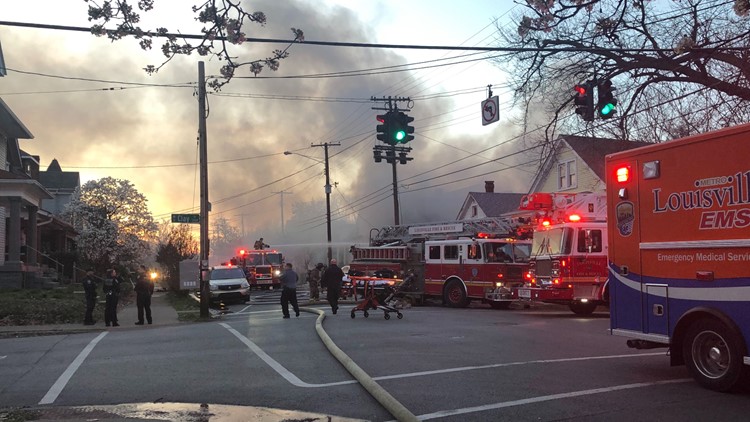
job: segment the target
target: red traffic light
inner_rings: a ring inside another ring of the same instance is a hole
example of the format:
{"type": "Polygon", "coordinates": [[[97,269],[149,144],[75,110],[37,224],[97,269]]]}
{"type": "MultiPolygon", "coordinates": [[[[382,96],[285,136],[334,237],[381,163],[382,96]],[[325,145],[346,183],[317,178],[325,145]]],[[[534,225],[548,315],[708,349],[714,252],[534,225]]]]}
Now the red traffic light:
{"type": "Polygon", "coordinates": [[[386,116],[384,115],[377,115],[376,117],[377,121],[381,123],[385,123],[386,119],[386,116]]]}
{"type": "Polygon", "coordinates": [[[585,86],[581,85],[576,85],[575,84],[574,89],[580,96],[585,96],[587,91],[587,89],[585,86]]]}

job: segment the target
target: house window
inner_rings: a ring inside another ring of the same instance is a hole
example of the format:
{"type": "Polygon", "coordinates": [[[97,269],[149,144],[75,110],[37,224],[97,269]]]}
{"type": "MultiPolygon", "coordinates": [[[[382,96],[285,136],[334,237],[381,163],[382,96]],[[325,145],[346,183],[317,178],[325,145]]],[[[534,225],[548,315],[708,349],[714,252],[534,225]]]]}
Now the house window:
{"type": "Polygon", "coordinates": [[[564,162],[558,164],[558,189],[561,190],[569,189],[577,187],[576,162],[575,160],[564,162]]]}
{"type": "Polygon", "coordinates": [[[471,208],[471,217],[476,217],[478,213],[478,209],[477,205],[473,205],[471,208]]]}

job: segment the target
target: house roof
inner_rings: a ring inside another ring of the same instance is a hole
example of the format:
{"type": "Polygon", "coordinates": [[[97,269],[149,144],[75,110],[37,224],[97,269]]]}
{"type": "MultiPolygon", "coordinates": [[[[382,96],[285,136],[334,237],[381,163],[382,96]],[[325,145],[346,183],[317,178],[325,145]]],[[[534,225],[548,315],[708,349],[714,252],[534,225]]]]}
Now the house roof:
{"type": "Polygon", "coordinates": [[[9,138],[22,139],[33,139],[34,137],[7,105],[0,97],[0,132],[9,138]]]}
{"type": "Polygon", "coordinates": [[[497,217],[509,212],[515,211],[518,209],[521,199],[526,194],[520,193],[469,192],[469,197],[473,198],[479,206],[488,217],[497,217]]]}
{"type": "Polygon", "coordinates": [[[570,147],[602,181],[605,179],[605,156],[613,153],[631,149],[642,146],[648,145],[651,143],[636,141],[629,141],[606,138],[596,138],[568,135],[561,137],[570,147]]]}
{"type": "Polygon", "coordinates": [[[62,171],[61,167],[56,159],[53,159],[47,170],[39,172],[40,183],[47,189],[68,189],[72,190],[78,187],[80,183],[80,179],[79,172],[72,172],[62,171]]]}

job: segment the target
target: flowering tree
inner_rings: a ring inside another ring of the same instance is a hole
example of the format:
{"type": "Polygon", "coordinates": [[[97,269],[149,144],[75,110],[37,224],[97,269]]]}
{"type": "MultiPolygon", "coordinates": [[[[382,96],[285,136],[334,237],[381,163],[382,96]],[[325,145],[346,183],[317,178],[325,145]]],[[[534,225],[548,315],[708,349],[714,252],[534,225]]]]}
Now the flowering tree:
{"type": "Polygon", "coordinates": [[[78,252],[86,260],[101,270],[119,262],[126,261],[141,260],[150,252],[149,241],[154,237],[156,226],[146,204],[147,200],[129,181],[108,177],[97,180],[89,181],[75,191],[64,213],[65,219],[70,222],[78,232],[78,252]]]}
{"type": "MultiPolygon", "coordinates": [[[[92,0],[83,0],[89,4],[89,20],[95,22],[91,29],[92,33],[98,36],[106,36],[113,41],[129,36],[135,37],[144,50],[152,49],[153,37],[160,37],[166,39],[160,48],[166,59],[159,65],[148,65],[144,70],[150,74],[156,72],[168,62],[178,55],[183,54],[188,55],[195,51],[202,56],[212,55],[227,62],[221,69],[223,80],[215,79],[209,81],[209,86],[218,91],[222,86],[230,81],[239,67],[248,66],[252,75],[258,75],[265,66],[274,71],[278,69],[280,60],[288,57],[288,50],[294,42],[304,42],[303,31],[292,27],[293,41],[282,50],[274,50],[267,58],[244,61],[230,52],[231,45],[240,45],[247,41],[244,26],[252,22],[264,26],[267,18],[263,12],[246,11],[239,0],[205,0],[200,6],[192,6],[193,13],[197,14],[196,20],[203,24],[202,34],[196,42],[188,41],[197,37],[171,33],[167,28],[161,27],[150,31],[139,27],[140,15],[132,5],[135,0],[107,0],[98,5],[92,0]],[[104,25],[111,22],[116,24],[115,29],[107,29],[104,25]]],[[[147,12],[152,10],[157,0],[138,0],[137,7],[140,12],[147,12]]]]}
{"type": "Polygon", "coordinates": [[[533,111],[543,104],[554,117],[548,127],[547,140],[559,124],[568,125],[567,129],[581,129],[584,123],[572,113],[573,85],[589,80],[611,80],[616,88],[615,95],[619,102],[614,120],[596,121],[588,129],[610,136],[648,141],[661,141],[748,121],[750,116],[747,105],[750,100],[750,18],[750,0],[720,2],[693,0],[650,1],[645,0],[528,0],[516,27],[500,29],[504,46],[516,47],[520,51],[500,57],[499,63],[512,74],[511,84],[517,99],[533,111]]]}

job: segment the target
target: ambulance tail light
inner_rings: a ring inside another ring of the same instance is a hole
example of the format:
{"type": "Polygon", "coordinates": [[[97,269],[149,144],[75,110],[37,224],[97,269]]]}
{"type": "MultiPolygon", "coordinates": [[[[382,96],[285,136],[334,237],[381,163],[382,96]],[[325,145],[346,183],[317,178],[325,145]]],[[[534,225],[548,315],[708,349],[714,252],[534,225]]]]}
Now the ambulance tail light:
{"type": "Polygon", "coordinates": [[[631,175],[630,168],[629,166],[622,166],[617,168],[615,173],[616,181],[619,183],[627,183],[630,179],[631,175]]]}

